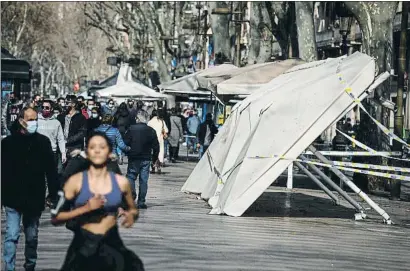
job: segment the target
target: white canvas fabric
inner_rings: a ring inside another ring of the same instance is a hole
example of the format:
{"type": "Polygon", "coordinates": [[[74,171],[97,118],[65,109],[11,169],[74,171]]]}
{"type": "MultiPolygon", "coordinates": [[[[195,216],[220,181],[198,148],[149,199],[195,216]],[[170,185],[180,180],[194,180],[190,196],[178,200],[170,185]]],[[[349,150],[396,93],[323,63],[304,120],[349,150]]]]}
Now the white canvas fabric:
{"type": "Polygon", "coordinates": [[[231,64],[223,64],[218,66],[217,66],[196,72],[196,73],[188,75],[182,77],[159,85],[158,88],[164,93],[177,93],[194,94],[198,94],[209,95],[210,91],[207,87],[212,85],[211,79],[216,75],[228,73],[239,68],[231,64]],[[208,89],[208,91],[200,90],[202,89],[208,89]]]}
{"type": "Polygon", "coordinates": [[[303,61],[296,59],[290,59],[282,61],[277,61],[269,63],[257,64],[248,66],[241,69],[241,73],[229,79],[219,83],[217,86],[217,95],[249,95],[251,94],[260,88],[263,87],[275,78],[288,70],[296,66],[304,63],[303,61]]]}
{"type": "Polygon", "coordinates": [[[139,98],[143,98],[146,100],[159,100],[167,98],[165,95],[161,94],[150,88],[136,82],[126,82],[119,84],[100,90],[96,92],[97,96],[102,97],[122,97],[139,98]]]}
{"type": "Polygon", "coordinates": [[[138,98],[146,100],[163,100],[167,98],[167,96],[163,94],[159,93],[152,89],[146,86],[136,82],[132,80],[132,68],[127,65],[129,64],[123,64],[120,68],[116,85],[111,86],[97,91],[95,94],[101,98],[109,98],[114,97],[126,99],[127,98],[138,98]]]}
{"type": "Polygon", "coordinates": [[[285,159],[271,158],[255,159],[256,156],[267,157],[274,155],[284,156],[293,159],[298,157],[319,135],[337,119],[350,110],[354,103],[352,99],[344,90],[346,86],[340,82],[344,81],[351,87],[353,95],[363,98],[367,95],[365,91],[373,82],[375,78],[375,63],[373,59],[365,54],[356,53],[346,58],[330,59],[299,65],[272,80],[269,84],[248,97],[234,110],[226,123],[184,185],[181,191],[196,193],[200,193],[204,199],[209,199],[208,203],[213,207],[211,214],[225,214],[233,216],[241,216],[249,207],[279,176],[287,167],[291,161],[285,159]],[[219,182],[217,171],[222,178],[219,182]],[[343,80],[338,79],[341,73],[343,80]]]}

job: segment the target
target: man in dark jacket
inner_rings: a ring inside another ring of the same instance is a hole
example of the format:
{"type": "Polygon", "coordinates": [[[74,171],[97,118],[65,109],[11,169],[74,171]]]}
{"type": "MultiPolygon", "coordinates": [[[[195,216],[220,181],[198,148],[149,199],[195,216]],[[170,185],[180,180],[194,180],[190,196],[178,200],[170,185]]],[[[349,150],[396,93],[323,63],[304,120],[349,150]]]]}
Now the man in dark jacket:
{"type": "Polygon", "coordinates": [[[211,113],[206,114],[206,120],[199,126],[197,135],[199,144],[202,148],[201,153],[201,157],[206,151],[213,140],[215,136],[218,132],[218,129],[213,122],[211,113]]]}
{"type": "Polygon", "coordinates": [[[67,159],[71,159],[69,155],[71,151],[77,149],[84,150],[84,142],[87,132],[87,122],[86,118],[82,115],[81,110],[82,105],[79,102],[71,100],[68,105],[67,113],[65,117],[64,123],[62,126],[66,142],[67,159]]]}
{"type": "Polygon", "coordinates": [[[136,106],[136,107],[130,110],[130,117],[132,121],[131,120],[131,124],[135,124],[136,123],[135,120],[137,115],[144,115],[144,116],[147,120],[150,118],[150,114],[146,111],[144,109],[144,103],[141,101],[137,101],[136,106]]]}
{"type": "Polygon", "coordinates": [[[159,144],[156,132],[155,130],[147,125],[148,120],[145,115],[142,113],[136,115],[136,124],[132,125],[127,132],[124,139],[126,145],[132,147],[128,155],[128,162],[127,177],[131,184],[133,199],[135,200],[136,196],[135,187],[135,182],[138,175],[139,177],[138,209],[147,209],[145,202],[148,186],[149,173],[151,162],[157,162],[159,153],[159,144]]]}
{"type": "Polygon", "coordinates": [[[20,236],[20,221],[22,220],[25,236],[25,262],[24,266],[26,270],[34,270],[37,258],[38,232],[39,221],[41,214],[45,207],[46,189],[46,178],[51,199],[55,199],[58,187],[57,182],[57,169],[55,164],[53,152],[50,141],[47,137],[36,132],[37,128],[37,114],[35,110],[31,108],[26,107],[21,110],[19,117],[12,126],[11,135],[2,140],[1,145],[1,152],[2,156],[1,163],[2,168],[1,173],[1,190],[2,204],[5,208],[6,218],[6,230],[4,242],[3,259],[6,265],[6,270],[15,270],[16,247],[20,236]]]}

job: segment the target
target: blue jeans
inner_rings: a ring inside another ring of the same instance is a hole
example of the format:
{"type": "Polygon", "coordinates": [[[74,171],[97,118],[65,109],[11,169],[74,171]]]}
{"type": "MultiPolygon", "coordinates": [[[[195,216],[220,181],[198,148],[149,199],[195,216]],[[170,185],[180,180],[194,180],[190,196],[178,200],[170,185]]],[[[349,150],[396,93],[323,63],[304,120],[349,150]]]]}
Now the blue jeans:
{"type": "Polygon", "coordinates": [[[148,187],[148,182],[150,170],[151,161],[147,160],[136,160],[132,159],[128,161],[127,175],[126,176],[130,183],[134,201],[136,197],[135,186],[135,182],[138,176],[139,180],[139,184],[138,203],[139,206],[145,204],[148,187]]]}
{"type": "Polygon", "coordinates": [[[25,260],[24,269],[34,269],[36,263],[37,257],[38,235],[39,220],[41,215],[31,215],[23,214],[9,207],[5,207],[6,217],[6,230],[4,244],[3,259],[5,263],[6,270],[15,270],[16,250],[17,245],[20,235],[20,223],[22,218],[23,225],[25,237],[25,260]]]}
{"type": "Polygon", "coordinates": [[[164,142],[164,158],[167,158],[168,150],[169,143],[168,139],[165,139],[164,142]]]}

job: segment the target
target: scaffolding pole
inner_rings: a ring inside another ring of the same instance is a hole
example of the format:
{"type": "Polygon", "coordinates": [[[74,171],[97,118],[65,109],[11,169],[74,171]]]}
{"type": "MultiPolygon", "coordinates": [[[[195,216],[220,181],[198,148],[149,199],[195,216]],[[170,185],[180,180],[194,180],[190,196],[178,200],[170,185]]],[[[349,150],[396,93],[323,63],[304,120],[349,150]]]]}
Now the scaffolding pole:
{"type": "MultiPolygon", "coordinates": [[[[376,203],[371,199],[362,191],[348,178],[339,170],[337,168],[331,167],[330,170],[335,174],[351,189],[362,198],[365,202],[369,204],[371,208],[372,208],[383,217],[385,223],[389,224],[393,224],[392,223],[390,216],[376,203]]],[[[331,161],[330,161],[319,152],[317,151],[315,147],[311,146],[309,146],[308,150],[312,151],[317,158],[324,163],[331,165],[332,165],[331,161]]]]}
{"type": "Polygon", "coordinates": [[[331,198],[336,205],[339,205],[339,200],[336,195],[335,195],[321,182],[307,169],[299,162],[298,161],[294,161],[295,165],[310,178],[311,178],[313,182],[314,182],[331,198]]]}
{"type": "MultiPolygon", "coordinates": [[[[364,211],[365,211],[363,207],[343,190],[337,185],[324,173],[316,166],[312,164],[308,164],[307,166],[322,178],[322,180],[326,182],[329,185],[336,191],[352,205],[358,212],[362,213],[363,218],[365,218],[364,211]]],[[[302,160],[308,160],[305,156],[301,155],[302,160]]]]}

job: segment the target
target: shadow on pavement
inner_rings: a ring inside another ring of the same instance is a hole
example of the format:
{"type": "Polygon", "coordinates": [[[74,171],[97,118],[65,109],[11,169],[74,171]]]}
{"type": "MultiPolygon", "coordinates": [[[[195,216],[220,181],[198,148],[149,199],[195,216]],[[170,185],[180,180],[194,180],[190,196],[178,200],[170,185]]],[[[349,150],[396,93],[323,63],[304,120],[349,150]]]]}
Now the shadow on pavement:
{"type": "Polygon", "coordinates": [[[308,195],[302,193],[278,192],[273,192],[269,191],[262,194],[260,198],[247,210],[244,216],[249,217],[264,217],[268,216],[275,217],[302,217],[333,218],[352,219],[354,216],[354,209],[347,208],[343,206],[334,205],[332,200],[308,195]]]}

